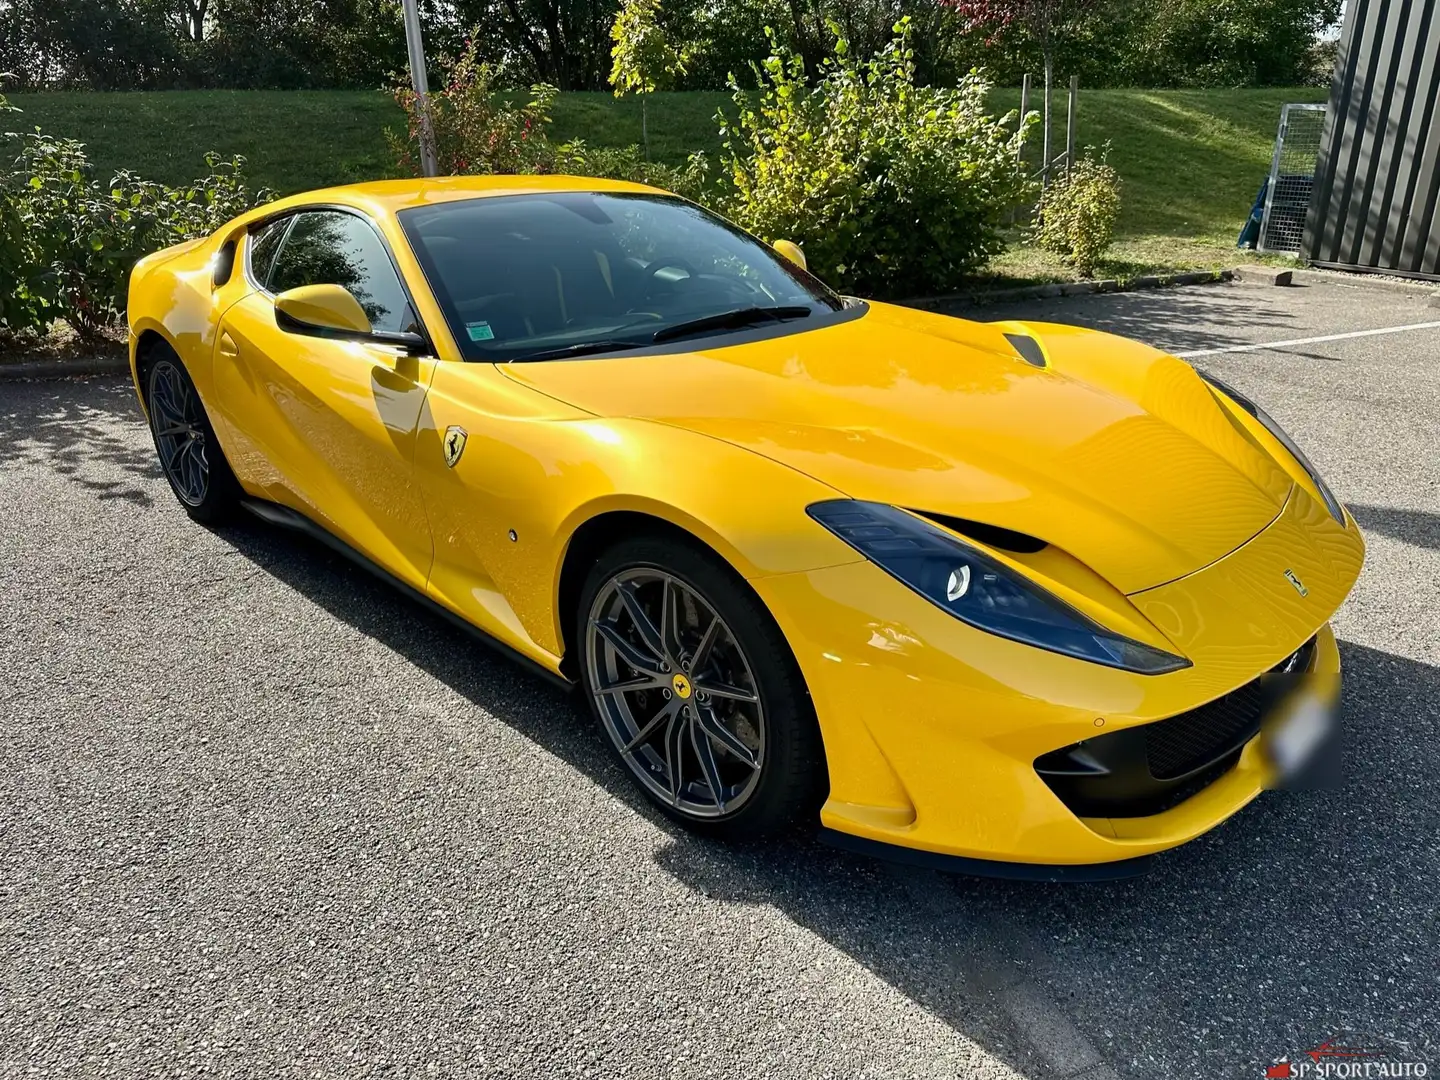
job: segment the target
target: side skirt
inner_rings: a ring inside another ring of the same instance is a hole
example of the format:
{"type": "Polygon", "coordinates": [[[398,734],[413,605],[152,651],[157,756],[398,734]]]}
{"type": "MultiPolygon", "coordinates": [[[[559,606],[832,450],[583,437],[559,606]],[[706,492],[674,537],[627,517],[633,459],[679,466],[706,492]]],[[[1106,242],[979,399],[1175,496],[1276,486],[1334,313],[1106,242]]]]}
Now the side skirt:
{"type": "Polygon", "coordinates": [[[308,536],[394,588],[434,614],[463,630],[475,639],[534,674],[567,691],[573,691],[578,684],[564,676],[551,671],[512,647],[488,634],[403,581],[303,514],[288,507],[260,499],[244,498],[241,504],[247,511],[268,524],[308,536]]]}

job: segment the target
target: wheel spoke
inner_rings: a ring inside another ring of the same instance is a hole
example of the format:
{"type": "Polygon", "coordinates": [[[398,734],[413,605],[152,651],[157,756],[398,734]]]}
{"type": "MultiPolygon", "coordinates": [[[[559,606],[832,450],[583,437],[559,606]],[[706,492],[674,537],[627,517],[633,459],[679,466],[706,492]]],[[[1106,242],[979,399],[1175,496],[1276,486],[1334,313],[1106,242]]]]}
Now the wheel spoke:
{"type": "Polygon", "coordinates": [[[204,491],[204,474],[203,465],[199,456],[197,444],[192,441],[186,443],[183,452],[184,456],[185,486],[187,493],[197,499],[202,498],[204,491]]]}
{"type": "Polygon", "coordinates": [[[163,465],[167,473],[179,477],[179,466],[186,443],[177,440],[170,442],[166,445],[161,447],[163,458],[163,465]]]}
{"type": "Polygon", "coordinates": [[[671,714],[664,736],[666,765],[669,771],[670,794],[672,805],[678,805],[683,791],[683,752],[689,723],[676,708],[671,714]]]}
{"type": "Polygon", "coordinates": [[[723,808],[725,802],[724,793],[724,786],[720,776],[718,763],[715,757],[714,748],[706,734],[700,730],[700,725],[692,720],[689,724],[690,739],[706,783],[712,794],[717,808],[723,808]]]}
{"type": "Polygon", "coordinates": [[[183,429],[189,429],[185,418],[175,405],[168,387],[162,385],[156,386],[156,392],[153,398],[153,403],[157,412],[170,424],[177,425],[183,429]]]}
{"type": "Polygon", "coordinates": [[[597,693],[604,694],[620,694],[637,691],[662,688],[671,685],[668,679],[651,677],[647,675],[636,678],[597,688],[597,693]]]}
{"type": "Polygon", "coordinates": [[[635,585],[629,582],[622,582],[617,584],[616,588],[627,612],[644,642],[657,657],[663,657],[666,653],[661,633],[642,606],[635,585]]]}
{"type": "Polygon", "coordinates": [[[647,673],[657,678],[661,676],[660,665],[661,661],[659,656],[647,656],[643,653],[621,633],[611,620],[599,620],[592,623],[595,629],[615,651],[623,662],[636,671],[647,673]]]}
{"type": "Polygon", "coordinates": [[[703,682],[698,681],[694,683],[696,691],[705,693],[712,697],[727,699],[750,703],[758,702],[758,695],[751,691],[722,682],[707,680],[703,682]]]}
{"type": "Polygon", "coordinates": [[[676,590],[671,579],[666,576],[661,599],[661,616],[660,637],[663,653],[678,658],[680,653],[674,606],[676,590]]]}
{"type": "Polygon", "coordinates": [[[188,433],[190,429],[188,425],[182,422],[173,422],[162,429],[158,429],[156,434],[161,437],[166,438],[180,436],[188,433]]]}
{"type": "Polygon", "coordinates": [[[678,708],[677,702],[672,700],[659,710],[622,748],[622,753],[630,753],[647,742],[653,735],[660,725],[670,719],[678,708]]]}
{"type": "Polygon", "coordinates": [[[721,621],[718,615],[712,613],[712,617],[691,659],[691,672],[697,675],[702,671],[719,636],[721,621]]]}
{"type": "Polygon", "coordinates": [[[698,711],[698,726],[705,735],[719,743],[727,750],[746,764],[751,769],[758,768],[759,763],[754,750],[742,741],[735,733],[725,726],[718,715],[711,709],[700,707],[698,711]]]}

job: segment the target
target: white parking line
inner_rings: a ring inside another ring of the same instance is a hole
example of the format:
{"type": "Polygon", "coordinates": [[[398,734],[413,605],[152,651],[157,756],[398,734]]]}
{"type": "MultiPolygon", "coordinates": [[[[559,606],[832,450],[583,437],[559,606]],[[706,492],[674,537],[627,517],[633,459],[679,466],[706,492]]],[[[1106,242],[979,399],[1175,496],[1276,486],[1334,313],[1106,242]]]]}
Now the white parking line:
{"type": "Polygon", "coordinates": [[[1222,347],[1173,354],[1181,358],[1191,358],[1210,355],[1282,348],[1419,330],[1440,328],[1440,321],[1426,322],[1306,338],[1222,347]]]}

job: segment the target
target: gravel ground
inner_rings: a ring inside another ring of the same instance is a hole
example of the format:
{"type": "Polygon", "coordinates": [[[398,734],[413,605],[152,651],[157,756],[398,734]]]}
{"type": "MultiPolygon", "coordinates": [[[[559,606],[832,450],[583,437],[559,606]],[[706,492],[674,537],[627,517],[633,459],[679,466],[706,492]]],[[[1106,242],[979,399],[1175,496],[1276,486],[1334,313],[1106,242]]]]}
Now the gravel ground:
{"type": "MultiPolygon", "coordinates": [[[[1310,452],[1367,530],[1371,554],[1358,590],[1336,620],[1345,662],[1350,781],[1340,792],[1272,794],[1133,882],[1100,886],[1025,885],[911,872],[801,842],[779,849],[726,848],[690,839],[645,810],[571,702],[314,545],[251,523],[212,533],[186,520],[159,475],[129,387],[117,380],[0,385],[0,1076],[616,1076],[1149,1078],[1181,1071],[1250,1077],[1329,1038],[1403,1039],[1434,1065],[1440,985],[1433,882],[1440,868],[1440,670],[1440,462],[1437,458],[1440,329],[1205,357],[1203,363],[1258,398],[1310,452]]],[[[1335,286],[1288,289],[1230,286],[987,309],[984,317],[1042,317],[1104,325],[1184,352],[1435,320],[1422,301],[1335,286]]]]}

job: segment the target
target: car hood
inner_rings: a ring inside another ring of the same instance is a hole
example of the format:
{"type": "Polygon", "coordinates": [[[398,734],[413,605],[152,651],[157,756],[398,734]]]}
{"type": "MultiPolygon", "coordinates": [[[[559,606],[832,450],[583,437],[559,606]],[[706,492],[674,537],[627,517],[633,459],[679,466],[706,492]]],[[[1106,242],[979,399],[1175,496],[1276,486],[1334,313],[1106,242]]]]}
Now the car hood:
{"type": "MultiPolygon", "coordinates": [[[[802,332],[680,353],[507,365],[507,375],[547,395],[598,415],[646,418],[721,439],[803,472],[847,496],[971,520],[1025,533],[1067,551],[1129,594],[1199,570],[1241,546],[1277,517],[1293,484],[1288,474],[1230,418],[1189,365],[1136,342],[1075,328],[1034,324],[979,324],[874,303],[863,315],[802,332]],[[1044,345],[1045,367],[1024,361],[1005,333],[1027,333],[1044,345]]],[[[706,484],[704,461],[695,462],[694,483],[706,484]]]]}

